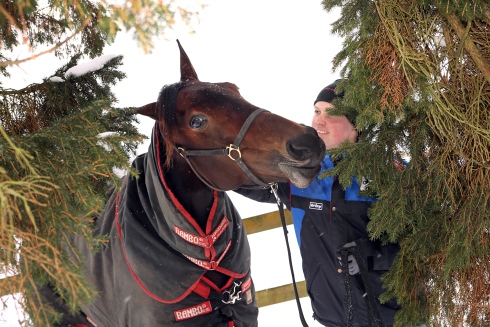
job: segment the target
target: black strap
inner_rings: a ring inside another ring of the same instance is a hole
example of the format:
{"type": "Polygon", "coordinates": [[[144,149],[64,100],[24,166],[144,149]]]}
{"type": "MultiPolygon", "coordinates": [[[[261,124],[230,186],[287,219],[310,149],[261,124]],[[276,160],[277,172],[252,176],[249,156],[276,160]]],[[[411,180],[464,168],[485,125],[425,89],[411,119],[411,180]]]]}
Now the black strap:
{"type": "MultiPolygon", "coordinates": [[[[242,126],[236,137],[232,146],[237,149],[238,149],[248,129],[254,120],[260,113],[265,112],[269,112],[264,109],[257,109],[250,114],[245,121],[242,126]]],[[[199,150],[186,150],[182,148],[179,148],[179,153],[183,156],[199,156],[222,155],[229,155],[229,149],[221,149],[199,150]]]]}
{"type": "Polygon", "coordinates": [[[247,131],[251,124],[258,115],[263,112],[268,112],[268,110],[262,109],[257,109],[248,117],[242,126],[241,129],[237,135],[233,145],[237,148],[239,147],[247,131]]]}
{"type": "MultiPolygon", "coordinates": [[[[359,267],[359,271],[361,276],[363,285],[366,293],[365,295],[368,308],[368,319],[374,318],[375,327],[385,327],[385,325],[378,307],[377,303],[369,276],[366,264],[356,244],[355,246],[344,248],[340,251],[342,271],[344,279],[344,285],[346,289],[348,310],[348,327],[353,327],[354,325],[352,289],[348,266],[348,256],[352,255],[355,259],[359,267]]],[[[371,323],[369,323],[370,327],[371,323]]]]}
{"type": "Polygon", "coordinates": [[[283,204],[277,194],[277,184],[274,184],[271,188],[271,192],[273,192],[276,198],[280,214],[280,216],[284,233],[286,244],[289,262],[292,279],[293,286],[297,305],[301,322],[304,327],[308,327],[308,324],[306,323],[300,302],[296,283],[294,273],[291,254],[288,238],[288,233],[287,226],[284,214],[283,204]]]}
{"type": "Polygon", "coordinates": [[[267,188],[271,187],[270,184],[263,182],[253,174],[245,164],[241,157],[235,160],[235,161],[246,175],[250,179],[255,183],[261,188],[267,188]]]}
{"type": "Polygon", "coordinates": [[[347,299],[348,317],[348,327],[353,327],[354,320],[353,309],[353,298],[349,272],[348,263],[348,259],[349,251],[345,250],[346,251],[341,251],[341,267],[343,274],[344,287],[345,287],[347,299]]]}
{"type": "Polygon", "coordinates": [[[372,286],[371,282],[369,278],[367,267],[363,258],[361,255],[359,250],[357,246],[351,248],[352,254],[356,260],[358,264],[361,275],[367,295],[367,302],[369,310],[373,317],[375,322],[375,327],[385,327],[385,325],[378,307],[377,303],[372,286]]]}

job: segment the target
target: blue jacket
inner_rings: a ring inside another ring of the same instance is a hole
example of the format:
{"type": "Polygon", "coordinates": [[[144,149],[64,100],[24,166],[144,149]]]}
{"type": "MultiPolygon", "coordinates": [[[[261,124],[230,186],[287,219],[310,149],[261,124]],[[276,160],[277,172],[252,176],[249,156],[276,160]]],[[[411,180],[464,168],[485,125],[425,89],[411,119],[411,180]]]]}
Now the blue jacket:
{"type": "MultiPolygon", "coordinates": [[[[367,211],[376,199],[359,195],[360,186],[354,177],[350,186],[344,191],[335,176],[321,179],[317,176],[309,186],[302,189],[288,183],[279,184],[278,192],[283,202],[291,212],[297,239],[302,257],[305,279],[315,318],[325,326],[340,327],[349,326],[348,303],[352,303],[353,320],[351,322],[353,326],[370,326],[373,320],[365,297],[366,287],[360,275],[343,274],[340,259],[341,255],[339,251],[346,243],[355,242],[367,269],[367,273],[378,308],[385,325],[389,326],[393,324],[394,316],[399,307],[394,301],[380,305],[378,298],[383,293],[381,277],[390,267],[398,250],[398,246],[393,244],[383,245],[378,241],[370,241],[367,230],[368,218],[367,211]],[[349,278],[352,295],[349,299],[344,278],[349,278]]],[[[238,190],[237,192],[258,201],[275,202],[269,191],[238,190]]],[[[322,172],[335,166],[327,155],[322,164],[322,172]]]]}

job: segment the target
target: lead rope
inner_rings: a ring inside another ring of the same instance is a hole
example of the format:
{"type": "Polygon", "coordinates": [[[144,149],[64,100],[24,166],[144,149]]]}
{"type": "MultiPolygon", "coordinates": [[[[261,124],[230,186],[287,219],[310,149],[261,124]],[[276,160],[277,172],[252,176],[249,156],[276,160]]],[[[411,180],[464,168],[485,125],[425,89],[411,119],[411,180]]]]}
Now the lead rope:
{"type": "Polygon", "coordinates": [[[365,290],[363,297],[365,297],[368,309],[368,314],[369,326],[372,326],[371,319],[373,319],[376,327],[385,327],[384,322],[376,301],[366,265],[363,258],[360,253],[358,248],[355,246],[353,247],[345,248],[340,252],[341,256],[341,263],[344,280],[344,285],[346,290],[348,310],[348,327],[353,327],[354,325],[352,289],[350,276],[348,266],[348,256],[352,255],[355,259],[359,267],[359,270],[365,290]]]}
{"type": "Polygon", "coordinates": [[[305,320],[300,301],[294,274],[291,253],[288,238],[288,232],[282,203],[277,193],[278,186],[277,182],[270,185],[271,193],[273,193],[276,199],[277,204],[279,209],[280,215],[285,238],[288,256],[290,269],[291,273],[293,286],[297,305],[301,322],[304,327],[309,327],[305,320]]]}
{"type": "Polygon", "coordinates": [[[356,260],[358,264],[361,275],[367,295],[366,299],[368,307],[369,312],[374,320],[376,327],[386,327],[383,320],[375,298],[374,293],[371,282],[369,279],[368,271],[363,258],[360,253],[358,248],[357,247],[348,248],[356,260]]]}
{"type": "MultiPolygon", "coordinates": [[[[348,264],[348,255],[349,255],[348,251],[342,251],[341,254],[341,267],[343,275],[344,286],[346,291],[347,300],[348,318],[348,327],[353,327],[354,325],[353,302],[352,290],[351,286],[350,279],[348,264]]],[[[368,325],[371,326],[371,324],[368,325]]]]}

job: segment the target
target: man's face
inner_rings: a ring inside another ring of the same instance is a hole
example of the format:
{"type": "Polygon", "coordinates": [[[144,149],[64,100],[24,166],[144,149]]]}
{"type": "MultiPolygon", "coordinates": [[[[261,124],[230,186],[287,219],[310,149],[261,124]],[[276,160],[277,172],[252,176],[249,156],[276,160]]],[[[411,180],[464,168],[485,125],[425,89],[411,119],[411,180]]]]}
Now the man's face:
{"type": "Polygon", "coordinates": [[[315,129],[320,137],[324,142],[327,149],[336,148],[343,142],[348,141],[354,143],[356,142],[358,134],[355,128],[349,120],[344,116],[329,116],[329,110],[335,107],[332,104],[324,101],[318,101],[314,106],[314,113],[311,126],[315,129]]]}

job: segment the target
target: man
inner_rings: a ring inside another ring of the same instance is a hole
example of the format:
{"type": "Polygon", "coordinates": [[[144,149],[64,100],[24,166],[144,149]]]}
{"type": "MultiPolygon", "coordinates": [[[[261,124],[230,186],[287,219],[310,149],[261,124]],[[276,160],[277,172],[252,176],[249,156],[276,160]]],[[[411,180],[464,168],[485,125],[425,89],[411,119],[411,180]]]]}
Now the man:
{"type": "MultiPolygon", "coordinates": [[[[351,185],[344,190],[335,177],[321,178],[317,177],[307,188],[301,189],[289,183],[279,184],[278,192],[281,199],[292,213],[294,226],[303,262],[303,269],[315,319],[325,326],[344,327],[391,326],[399,306],[394,300],[384,304],[379,303],[379,296],[383,293],[381,277],[390,267],[398,250],[398,246],[391,244],[384,246],[379,241],[370,241],[367,230],[368,218],[367,211],[376,199],[362,196],[358,194],[361,188],[353,176],[351,185]]],[[[330,115],[329,111],[334,107],[331,101],[344,96],[334,92],[339,80],[321,90],[314,102],[314,111],[312,125],[324,142],[327,149],[337,148],[342,142],[357,142],[358,133],[353,124],[347,117],[330,115]]],[[[246,190],[240,189],[238,193],[261,202],[275,202],[275,198],[267,191],[246,190]]],[[[334,167],[334,163],[328,154],[323,162],[321,172],[334,167]]]]}

